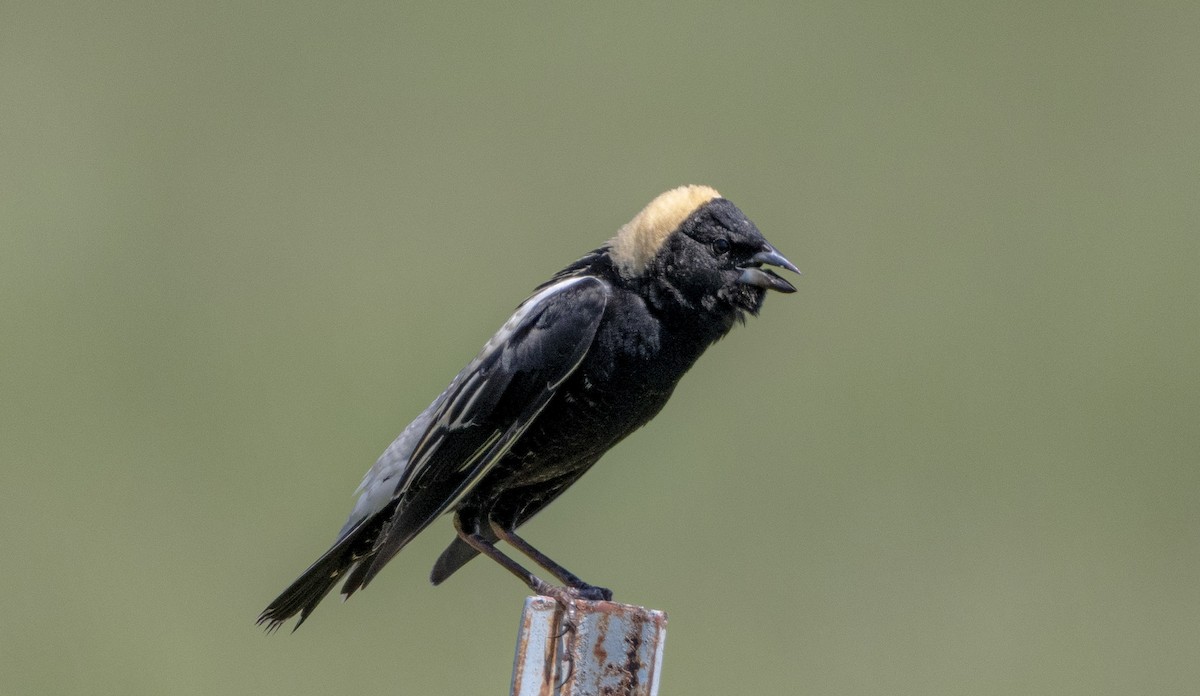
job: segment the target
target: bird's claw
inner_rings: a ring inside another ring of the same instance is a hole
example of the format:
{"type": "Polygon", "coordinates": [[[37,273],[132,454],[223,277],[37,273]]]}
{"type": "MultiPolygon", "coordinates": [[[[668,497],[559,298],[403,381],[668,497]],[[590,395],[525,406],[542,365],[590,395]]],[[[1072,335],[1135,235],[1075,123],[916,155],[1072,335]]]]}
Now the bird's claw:
{"type": "Polygon", "coordinates": [[[565,609],[569,608],[568,605],[577,600],[582,600],[595,602],[602,601],[612,601],[613,594],[611,590],[603,587],[584,584],[574,587],[552,585],[537,578],[533,589],[539,594],[553,598],[565,609]]]}
{"type": "Polygon", "coordinates": [[[560,638],[569,633],[574,633],[577,628],[577,615],[578,611],[576,603],[577,599],[585,599],[577,589],[553,585],[538,579],[534,589],[537,593],[554,599],[564,613],[563,630],[555,638],[560,638]]]}
{"type": "Polygon", "coordinates": [[[561,688],[573,676],[574,664],[573,643],[578,627],[577,617],[578,613],[577,601],[581,599],[590,600],[590,592],[586,598],[583,591],[575,588],[552,585],[535,577],[534,589],[538,594],[553,598],[563,612],[563,617],[560,630],[554,637],[556,641],[563,641],[558,651],[562,661],[566,667],[565,673],[558,686],[561,688]]]}
{"type": "Polygon", "coordinates": [[[587,585],[572,589],[577,593],[579,598],[590,601],[612,601],[613,594],[611,590],[603,587],[587,585]]]}

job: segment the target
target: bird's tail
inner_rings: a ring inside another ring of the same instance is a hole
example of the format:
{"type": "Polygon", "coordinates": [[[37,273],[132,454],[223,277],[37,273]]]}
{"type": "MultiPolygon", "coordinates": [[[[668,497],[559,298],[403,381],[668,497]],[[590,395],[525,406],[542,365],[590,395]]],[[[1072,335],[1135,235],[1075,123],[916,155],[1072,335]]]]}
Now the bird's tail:
{"type": "MultiPolygon", "coordinates": [[[[381,525],[381,518],[378,516],[364,520],[341,536],[324,554],[307,569],[264,610],[256,620],[259,625],[265,625],[268,632],[274,632],[287,620],[296,614],[300,617],[293,630],[299,627],[339,580],[355,565],[370,559],[381,525]]],[[[343,590],[348,597],[356,587],[343,590]]]]}
{"type": "MultiPolygon", "coordinates": [[[[438,585],[480,553],[460,538],[455,538],[437,559],[430,575],[430,580],[434,585],[438,585]]],[[[488,529],[483,535],[494,543],[499,539],[488,529]]]]}

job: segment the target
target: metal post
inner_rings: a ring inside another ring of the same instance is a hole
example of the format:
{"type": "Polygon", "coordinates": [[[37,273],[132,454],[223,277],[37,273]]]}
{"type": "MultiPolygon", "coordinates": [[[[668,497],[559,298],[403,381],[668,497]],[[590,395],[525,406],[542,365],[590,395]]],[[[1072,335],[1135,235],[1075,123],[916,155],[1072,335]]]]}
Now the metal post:
{"type": "Polygon", "coordinates": [[[565,612],[553,597],[526,597],[515,657],[511,692],[512,696],[598,696],[602,695],[641,696],[657,696],[667,619],[666,613],[637,606],[606,602],[576,601],[575,631],[564,630],[565,612]]]}

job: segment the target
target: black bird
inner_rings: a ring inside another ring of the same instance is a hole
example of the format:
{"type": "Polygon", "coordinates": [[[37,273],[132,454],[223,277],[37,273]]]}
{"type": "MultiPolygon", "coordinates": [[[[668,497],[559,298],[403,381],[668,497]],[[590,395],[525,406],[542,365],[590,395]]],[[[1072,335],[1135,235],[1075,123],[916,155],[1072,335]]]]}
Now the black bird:
{"type": "Polygon", "coordinates": [[[685,186],[662,193],[610,240],[537,287],[478,354],[384,452],[362,481],[356,506],[332,546],[260,614],[258,621],[272,631],[298,613],[297,628],[340,579],[345,597],[366,586],[399,551],[443,512],[452,512],[457,535],[434,565],[431,580],[436,586],[481,552],[523,580],[533,591],[560,598],[611,599],[610,590],[588,584],[532,547],[514,532],[585,473],[609,449],[660,412],[678,382],[702,353],[748,314],[757,315],[768,289],[791,294],[796,288],[763,265],[799,271],[764,239],[740,209],[707,186],[685,186]],[[502,553],[494,544],[501,539],[561,580],[565,587],[551,586],[502,553]]]}

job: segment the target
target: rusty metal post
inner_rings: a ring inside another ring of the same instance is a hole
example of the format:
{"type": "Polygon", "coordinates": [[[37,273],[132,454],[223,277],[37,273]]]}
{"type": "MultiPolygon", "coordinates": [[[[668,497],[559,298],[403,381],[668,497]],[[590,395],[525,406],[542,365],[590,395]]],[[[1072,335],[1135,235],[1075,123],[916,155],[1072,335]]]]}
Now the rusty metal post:
{"type": "Polygon", "coordinates": [[[512,696],[657,696],[666,632],[666,613],[637,606],[606,602],[577,601],[575,632],[563,631],[564,611],[552,597],[526,597],[515,657],[511,692],[512,696]]]}

